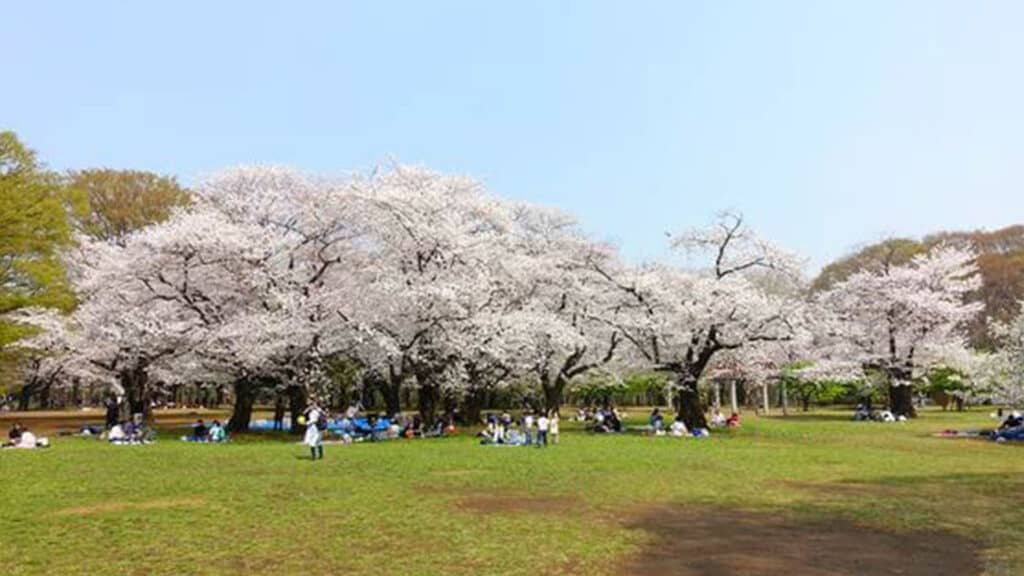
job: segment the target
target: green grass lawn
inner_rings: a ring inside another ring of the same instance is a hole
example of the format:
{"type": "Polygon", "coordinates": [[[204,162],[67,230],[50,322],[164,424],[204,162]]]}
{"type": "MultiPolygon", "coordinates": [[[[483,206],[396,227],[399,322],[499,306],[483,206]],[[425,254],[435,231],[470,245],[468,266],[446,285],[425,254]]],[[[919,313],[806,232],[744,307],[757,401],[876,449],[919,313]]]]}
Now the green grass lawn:
{"type": "Polygon", "coordinates": [[[50,450],[0,452],[0,572],[7,574],[338,574],[615,574],[619,560],[639,551],[653,538],[647,531],[630,527],[630,519],[655,506],[671,503],[763,511],[801,521],[843,517],[872,530],[944,530],[970,537],[981,545],[987,574],[1009,574],[1024,569],[1024,530],[1020,521],[1024,490],[1024,446],[931,438],[928,433],[950,427],[992,427],[985,413],[949,414],[931,411],[909,424],[854,423],[838,412],[783,417],[747,419],[742,428],[701,441],[633,436],[595,436],[575,431],[563,422],[562,445],[541,449],[481,447],[470,437],[326,447],[326,459],[310,463],[306,449],[283,437],[247,437],[225,446],[184,444],[167,436],[151,447],[117,447],[90,440],[57,438],[50,450]]]}

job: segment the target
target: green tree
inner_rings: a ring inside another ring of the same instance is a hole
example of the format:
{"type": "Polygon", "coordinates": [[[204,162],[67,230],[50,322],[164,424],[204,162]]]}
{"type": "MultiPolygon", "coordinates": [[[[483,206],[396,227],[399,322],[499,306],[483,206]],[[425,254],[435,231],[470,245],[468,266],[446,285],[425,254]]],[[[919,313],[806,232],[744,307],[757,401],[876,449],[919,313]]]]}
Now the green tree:
{"type": "Polygon", "coordinates": [[[171,176],[165,176],[146,171],[101,169],[70,171],[67,176],[67,188],[76,195],[82,197],[88,202],[88,210],[79,221],[82,231],[95,238],[106,240],[117,241],[128,234],[151,224],[166,220],[176,208],[186,206],[190,203],[190,194],[171,176]]]}
{"type": "Polygon", "coordinates": [[[67,211],[78,205],[62,186],[58,177],[45,169],[38,161],[34,152],[23,144],[13,131],[0,131],[0,392],[6,391],[21,381],[20,364],[23,352],[8,346],[31,333],[31,329],[8,320],[4,316],[26,307],[48,307],[66,311],[74,307],[74,298],[66,278],[60,257],[61,250],[69,246],[72,240],[67,211]]]}
{"type": "MultiPolygon", "coordinates": [[[[40,165],[34,152],[23,145],[12,131],[0,132],[0,316],[30,306],[51,307],[67,311],[73,307],[74,299],[67,283],[59,252],[71,244],[72,239],[68,218],[71,197],[62,189],[59,179],[40,165]]],[[[0,320],[0,348],[26,334],[26,329],[7,321],[0,320]]]]}

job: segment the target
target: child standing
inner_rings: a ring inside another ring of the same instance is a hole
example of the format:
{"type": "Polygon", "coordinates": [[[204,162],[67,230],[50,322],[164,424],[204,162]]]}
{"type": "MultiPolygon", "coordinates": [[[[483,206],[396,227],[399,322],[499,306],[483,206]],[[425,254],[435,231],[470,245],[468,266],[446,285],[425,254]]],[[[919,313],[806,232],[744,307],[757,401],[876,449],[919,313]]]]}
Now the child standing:
{"type": "Polygon", "coordinates": [[[559,416],[557,411],[552,411],[549,422],[549,435],[551,439],[551,443],[557,445],[559,442],[559,416]]]}
{"type": "Polygon", "coordinates": [[[537,440],[537,447],[547,446],[549,428],[550,426],[550,421],[546,414],[547,413],[542,413],[538,419],[537,424],[538,429],[537,440]]]}

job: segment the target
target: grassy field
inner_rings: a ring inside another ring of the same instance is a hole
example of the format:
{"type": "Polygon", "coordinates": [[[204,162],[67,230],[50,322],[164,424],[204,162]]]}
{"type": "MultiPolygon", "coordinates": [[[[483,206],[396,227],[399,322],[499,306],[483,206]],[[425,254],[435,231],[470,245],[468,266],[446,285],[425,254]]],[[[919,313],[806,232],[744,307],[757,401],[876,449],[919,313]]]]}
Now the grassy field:
{"type": "MultiPolygon", "coordinates": [[[[314,463],[292,437],[251,436],[220,447],[175,442],[171,429],[152,447],[117,447],[91,440],[57,438],[49,450],[0,452],[0,572],[7,574],[469,574],[617,574],[640,573],[723,574],[736,572],[771,574],[798,564],[809,574],[878,573],[818,569],[798,545],[821,536],[816,545],[831,563],[854,565],[847,545],[863,537],[863,550],[878,551],[880,542],[934,544],[918,551],[919,556],[958,557],[977,553],[978,574],[1012,574],[1024,569],[1024,530],[1020,521],[1024,494],[1024,448],[981,441],[936,439],[928,433],[950,427],[992,427],[985,413],[949,414],[930,412],[909,424],[853,423],[845,414],[821,412],[784,418],[746,418],[743,428],[702,440],[588,435],[563,424],[562,444],[544,449],[481,447],[470,437],[326,447],[326,459],[314,463]],[[701,522],[699,518],[726,518],[721,526],[701,522]],[[684,549],[676,551],[674,543],[684,540],[696,547],[684,549]],[[729,554],[746,554],[738,565],[729,554]],[[829,541],[830,527],[843,527],[829,541]],[[678,568],[653,572],[651,566],[678,568]]],[[[879,558],[877,562],[898,563],[898,558],[879,558]]]]}

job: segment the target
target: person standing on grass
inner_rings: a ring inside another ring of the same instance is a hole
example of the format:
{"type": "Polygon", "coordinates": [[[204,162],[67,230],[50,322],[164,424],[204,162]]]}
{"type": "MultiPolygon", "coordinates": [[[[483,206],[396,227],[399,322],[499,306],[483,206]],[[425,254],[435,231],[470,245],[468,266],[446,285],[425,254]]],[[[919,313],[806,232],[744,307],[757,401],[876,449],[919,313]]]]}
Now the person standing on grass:
{"type": "Polygon", "coordinates": [[[311,458],[314,461],[323,458],[322,434],[315,420],[307,423],[304,439],[304,443],[310,448],[311,458]]]}
{"type": "Polygon", "coordinates": [[[557,445],[559,442],[559,416],[557,411],[552,411],[549,421],[549,431],[548,435],[550,435],[551,443],[557,445]]]}
{"type": "Polygon", "coordinates": [[[273,423],[273,430],[278,431],[283,430],[283,422],[285,411],[285,404],[283,395],[278,394],[275,400],[273,423]]]}
{"type": "Polygon", "coordinates": [[[548,434],[550,426],[550,421],[546,413],[541,413],[541,414],[537,422],[538,431],[537,436],[537,446],[540,447],[546,446],[548,441],[548,434]]]}
{"type": "Polygon", "coordinates": [[[115,396],[109,396],[105,402],[106,413],[105,414],[105,429],[109,430],[119,423],[119,408],[117,400],[115,396]]]}
{"type": "Polygon", "coordinates": [[[323,451],[321,421],[324,417],[323,413],[315,403],[306,408],[306,429],[304,439],[304,443],[310,447],[311,456],[311,460],[323,459],[323,451]]]}

